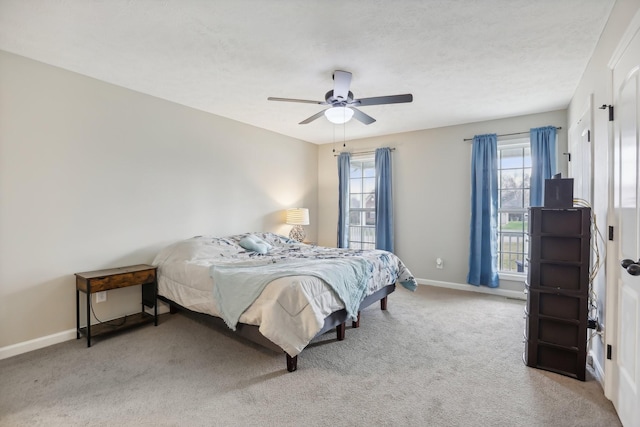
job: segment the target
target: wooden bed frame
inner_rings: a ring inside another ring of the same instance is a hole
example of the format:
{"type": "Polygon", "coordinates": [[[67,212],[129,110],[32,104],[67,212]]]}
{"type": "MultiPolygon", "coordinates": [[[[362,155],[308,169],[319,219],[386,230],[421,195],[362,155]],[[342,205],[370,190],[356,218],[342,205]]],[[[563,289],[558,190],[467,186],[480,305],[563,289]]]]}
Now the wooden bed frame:
{"type": "MultiPolygon", "coordinates": [[[[280,353],[284,350],[261,334],[258,326],[239,323],[236,326],[235,333],[255,343],[280,353]]],[[[323,328],[316,334],[316,338],[334,328],[336,328],[337,340],[341,341],[345,339],[346,323],[348,316],[345,308],[332,313],[325,318],[323,328]]],[[[357,329],[360,325],[360,311],[374,303],[380,301],[381,310],[387,310],[387,299],[388,295],[395,291],[395,283],[384,287],[372,294],[366,297],[361,303],[359,307],[358,316],[357,320],[352,322],[352,327],[357,329]]],[[[192,311],[163,296],[157,295],[159,299],[170,305],[170,313],[174,314],[181,310],[192,311]]],[[[285,352],[287,371],[290,372],[297,370],[297,356],[292,357],[285,352]]],[[[222,319],[215,316],[209,316],[226,329],[228,328],[222,319]]]]}

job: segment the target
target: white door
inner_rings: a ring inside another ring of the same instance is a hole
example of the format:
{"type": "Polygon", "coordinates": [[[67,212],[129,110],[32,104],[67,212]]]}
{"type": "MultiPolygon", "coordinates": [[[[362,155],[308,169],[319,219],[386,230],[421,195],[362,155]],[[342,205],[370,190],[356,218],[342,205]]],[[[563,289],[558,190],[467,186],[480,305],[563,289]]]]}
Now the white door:
{"type": "Polygon", "coordinates": [[[613,344],[611,369],[613,383],[612,400],[624,426],[640,426],[640,277],[631,274],[620,266],[621,259],[629,259],[640,263],[640,188],[638,171],[640,163],[640,32],[636,26],[636,31],[613,68],[614,110],[615,115],[614,122],[613,162],[614,182],[613,205],[617,228],[612,256],[618,265],[610,264],[616,271],[609,271],[617,285],[615,296],[615,338],[613,343],[607,340],[608,344],[613,344]]]}

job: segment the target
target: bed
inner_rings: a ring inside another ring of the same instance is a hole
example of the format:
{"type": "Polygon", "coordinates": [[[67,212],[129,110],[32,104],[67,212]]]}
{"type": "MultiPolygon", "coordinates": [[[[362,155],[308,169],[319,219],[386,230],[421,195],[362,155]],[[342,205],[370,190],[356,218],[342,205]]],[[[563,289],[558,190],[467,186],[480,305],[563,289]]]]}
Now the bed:
{"type": "Polygon", "coordinates": [[[268,348],[285,352],[288,372],[297,370],[297,356],[315,337],[335,328],[338,340],[344,340],[345,322],[352,320],[354,328],[359,326],[360,310],[380,300],[381,309],[386,310],[387,297],[399,284],[412,291],[417,285],[411,273],[397,256],[387,251],[338,249],[305,244],[274,233],[247,233],[223,237],[199,236],[171,244],[160,251],[153,262],[158,268],[158,297],[170,305],[172,312],[184,309],[213,316],[240,335],[268,348]]]}

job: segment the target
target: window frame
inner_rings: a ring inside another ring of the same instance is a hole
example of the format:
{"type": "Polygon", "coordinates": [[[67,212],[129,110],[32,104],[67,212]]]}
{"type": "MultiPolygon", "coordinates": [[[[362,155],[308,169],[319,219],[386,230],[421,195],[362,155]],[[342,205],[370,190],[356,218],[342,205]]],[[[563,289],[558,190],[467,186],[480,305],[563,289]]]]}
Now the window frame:
{"type": "MultiPolygon", "coordinates": [[[[503,139],[498,140],[498,185],[499,189],[498,204],[498,237],[497,268],[500,278],[506,280],[524,281],[527,275],[529,251],[528,226],[528,211],[530,200],[530,181],[528,186],[522,185],[523,196],[522,203],[523,207],[517,208],[501,207],[501,189],[502,191],[501,173],[502,169],[500,151],[519,148],[523,149],[528,148],[531,157],[531,146],[529,136],[517,138],[503,139]],[[500,215],[506,213],[513,213],[522,215],[523,221],[523,228],[521,232],[515,231],[506,231],[511,235],[521,235],[523,244],[522,251],[503,251],[502,239],[505,232],[501,227],[501,222],[500,215]],[[516,256],[517,261],[518,255],[522,254],[523,270],[522,272],[510,270],[502,270],[502,258],[505,253],[516,256]],[[525,199],[526,191],[529,191],[529,198],[525,199]]],[[[531,164],[528,166],[523,162],[521,170],[531,169],[531,164]]],[[[529,172],[529,180],[531,175],[529,172]]]]}
{"type": "Polygon", "coordinates": [[[359,177],[353,177],[350,169],[349,201],[349,229],[348,248],[353,249],[375,249],[375,231],[377,216],[375,205],[375,182],[376,178],[375,163],[375,156],[366,154],[351,157],[351,170],[355,164],[360,164],[361,174],[359,177]],[[369,208],[362,206],[354,208],[351,201],[353,195],[360,195],[363,206],[365,203],[365,196],[369,194],[374,194],[374,204],[373,208],[369,208]],[[373,179],[374,183],[374,187],[372,193],[365,193],[364,189],[365,179],[373,179]],[[369,177],[364,174],[365,169],[362,165],[369,162],[372,164],[373,176],[369,177]],[[354,179],[360,179],[361,183],[360,192],[353,192],[353,187],[351,184],[354,179]],[[354,213],[360,215],[360,224],[356,225],[352,224],[351,218],[354,213]],[[354,239],[354,228],[360,229],[359,240],[354,239]],[[368,224],[370,214],[373,214],[373,224],[368,224]],[[366,229],[367,235],[370,239],[364,238],[366,229]]]}

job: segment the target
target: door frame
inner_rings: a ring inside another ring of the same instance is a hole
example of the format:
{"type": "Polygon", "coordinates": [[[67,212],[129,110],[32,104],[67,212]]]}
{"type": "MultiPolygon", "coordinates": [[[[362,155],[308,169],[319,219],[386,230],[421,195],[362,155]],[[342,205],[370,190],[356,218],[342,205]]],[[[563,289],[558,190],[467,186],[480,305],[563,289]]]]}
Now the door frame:
{"type": "Polygon", "coordinates": [[[577,147],[579,152],[580,145],[583,141],[584,131],[590,132],[589,145],[588,185],[589,189],[587,200],[588,203],[593,206],[594,200],[594,146],[593,142],[594,134],[593,130],[594,124],[594,108],[593,93],[591,93],[588,98],[586,107],[577,122],[570,127],[568,134],[568,150],[569,160],[569,178],[578,178],[572,173],[577,160],[583,160],[582,156],[572,150],[577,147]]]}

